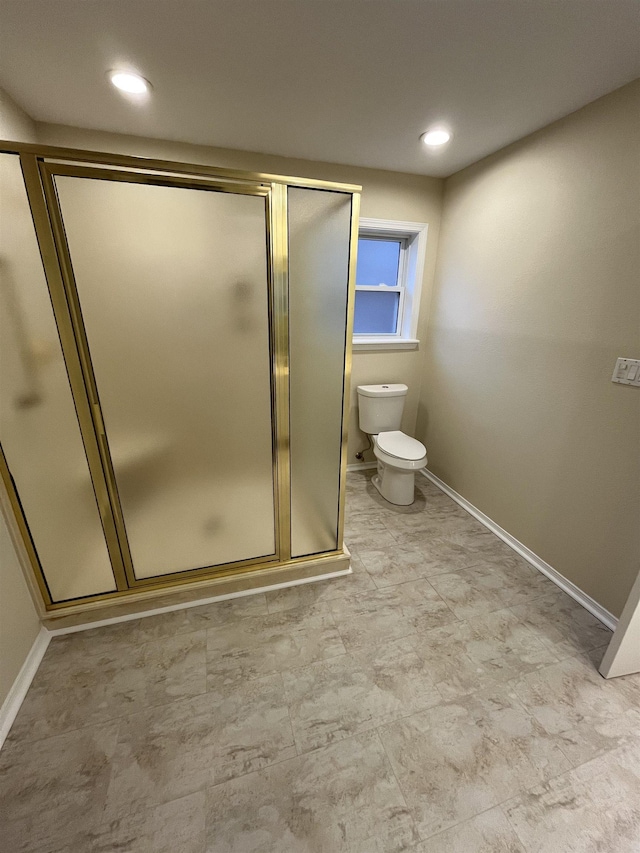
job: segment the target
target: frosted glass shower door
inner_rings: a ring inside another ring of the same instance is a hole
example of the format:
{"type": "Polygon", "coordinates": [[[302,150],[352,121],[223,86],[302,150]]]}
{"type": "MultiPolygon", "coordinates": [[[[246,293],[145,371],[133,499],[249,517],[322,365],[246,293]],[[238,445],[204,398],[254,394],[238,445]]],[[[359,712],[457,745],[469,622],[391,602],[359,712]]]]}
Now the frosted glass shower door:
{"type": "Polygon", "coordinates": [[[8,471],[17,491],[43,575],[47,593],[54,603],[115,591],[116,585],[75,409],[18,156],[4,153],[0,155],[0,440],[8,471]]]}
{"type": "Polygon", "coordinates": [[[275,559],[274,476],[266,190],[226,190],[188,186],[183,182],[112,173],[110,179],[56,174],[54,181],[90,356],[121,514],[135,580],[244,561],[275,559]]]}
{"type": "Polygon", "coordinates": [[[304,556],[336,549],[342,545],[338,540],[341,457],[343,445],[343,415],[345,387],[345,353],[348,324],[348,295],[352,207],[352,196],[346,193],[302,188],[288,188],[289,259],[291,502],[291,527],[292,557],[304,556]]]}

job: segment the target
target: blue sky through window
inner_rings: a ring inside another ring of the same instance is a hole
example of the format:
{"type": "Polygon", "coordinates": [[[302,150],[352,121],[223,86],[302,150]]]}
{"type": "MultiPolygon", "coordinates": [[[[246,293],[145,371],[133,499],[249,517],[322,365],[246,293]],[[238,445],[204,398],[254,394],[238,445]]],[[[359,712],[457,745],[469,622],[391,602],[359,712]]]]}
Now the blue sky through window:
{"type": "Polygon", "coordinates": [[[399,295],[397,291],[386,292],[382,291],[356,291],[354,322],[354,334],[395,334],[398,317],[399,295]]]}
{"type": "Polygon", "coordinates": [[[356,285],[374,285],[385,284],[389,286],[396,286],[398,282],[398,274],[401,243],[396,240],[381,240],[360,238],[358,242],[358,254],[356,276],[356,285]]]}

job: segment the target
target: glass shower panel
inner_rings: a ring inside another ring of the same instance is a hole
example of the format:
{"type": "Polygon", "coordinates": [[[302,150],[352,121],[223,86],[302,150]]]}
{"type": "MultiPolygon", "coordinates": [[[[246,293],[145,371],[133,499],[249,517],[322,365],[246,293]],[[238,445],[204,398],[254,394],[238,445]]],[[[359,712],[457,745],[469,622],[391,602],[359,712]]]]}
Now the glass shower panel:
{"type": "Polygon", "coordinates": [[[302,556],[337,549],[345,347],[346,338],[349,259],[352,196],[343,193],[301,188],[288,188],[289,247],[290,375],[291,528],[292,556],[302,556]]]}
{"type": "Polygon", "coordinates": [[[55,181],[89,346],[128,542],[137,579],[269,556],[275,553],[271,373],[265,196],[58,175],[55,181]]]}
{"type": "Polygon", "coordinates": [[[19,157],[13,154],[0,154],[0,441],[24,511],[52,599],[57,602],[112,591],[116,589],[60,344],[21,172],[19,157]]]}

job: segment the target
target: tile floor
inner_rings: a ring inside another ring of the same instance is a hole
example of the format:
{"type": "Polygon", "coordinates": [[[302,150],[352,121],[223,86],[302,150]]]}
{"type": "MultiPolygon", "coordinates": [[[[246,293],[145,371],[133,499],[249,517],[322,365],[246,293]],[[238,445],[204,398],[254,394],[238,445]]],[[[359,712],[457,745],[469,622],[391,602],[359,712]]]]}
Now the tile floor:
{"type": "Polygon", "coordinates": [[[419,494],[412,508],[393,508],[376,495],[367,472],[349,475],[347,541],[353,552],[353,576],[122,623],[53,639],[0,757],[0,848],[8,853],[389,853],[637,853],[640,849],[640,676],[604,681],[596,671],[610,632],[428,482],[419,477],[419,494]]]}

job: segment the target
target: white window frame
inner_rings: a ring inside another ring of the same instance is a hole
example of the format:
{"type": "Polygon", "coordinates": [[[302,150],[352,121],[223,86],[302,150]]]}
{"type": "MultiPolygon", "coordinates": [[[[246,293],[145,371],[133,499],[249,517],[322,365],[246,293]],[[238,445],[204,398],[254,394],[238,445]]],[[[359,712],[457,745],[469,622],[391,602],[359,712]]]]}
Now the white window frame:
{"type": "Polygon", "coordinates": [[[402,243],[398,273],[397,286],[356,286],[356,290],[383,291],[392,291],[400,293],[397,330],[395,334],[383,334],[375,335],[353,334],[353,350],[358,351],[374,351],[394,349],[416,349],[420,343],[417,337],[421,289],[424,270],[428,225],[424,223],[361,218],[359,225],[359,238],[373,238],[398,240],[402,243]]]}

